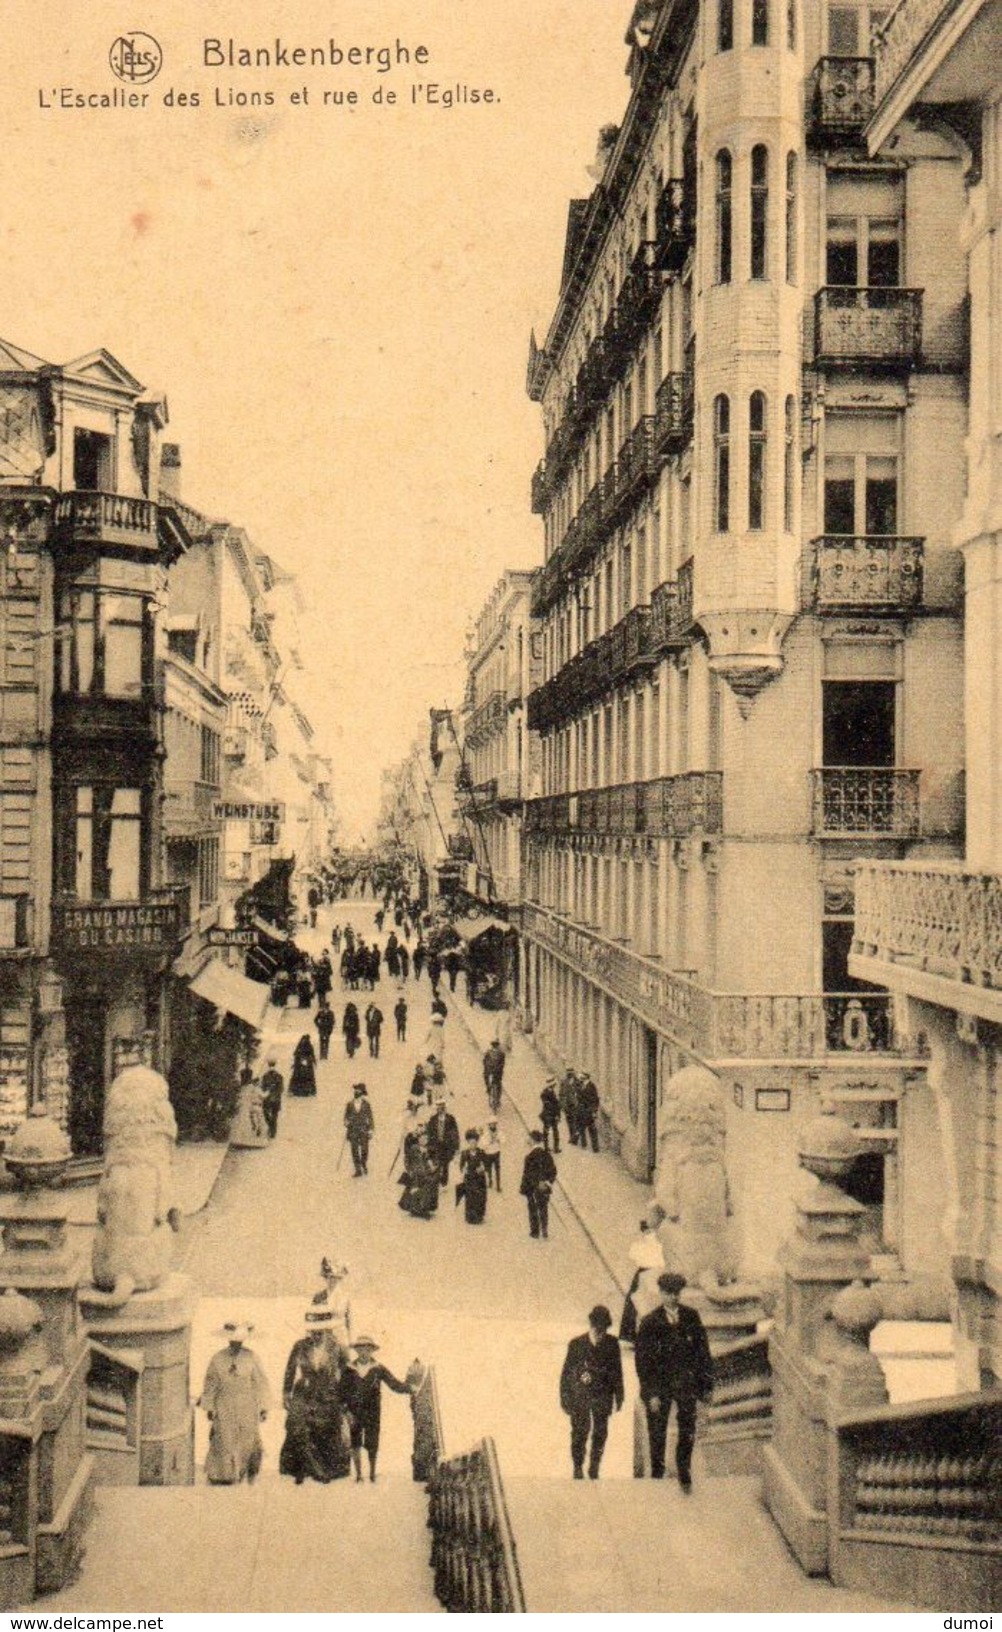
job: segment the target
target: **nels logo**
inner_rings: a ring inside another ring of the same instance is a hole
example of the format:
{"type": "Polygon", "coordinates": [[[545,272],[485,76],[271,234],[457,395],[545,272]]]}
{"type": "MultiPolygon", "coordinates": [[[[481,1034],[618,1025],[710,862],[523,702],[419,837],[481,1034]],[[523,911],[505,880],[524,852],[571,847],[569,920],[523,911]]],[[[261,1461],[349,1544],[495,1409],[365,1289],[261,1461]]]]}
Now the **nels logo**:
{"type": "Polygon", "coordinates": [[[144,84],[154,79],[162,67],[163,53],[157,40],[146,32],[135,31],[117,36],[109,52],[110,68],[120,80],[130,84],[144,84]]]}

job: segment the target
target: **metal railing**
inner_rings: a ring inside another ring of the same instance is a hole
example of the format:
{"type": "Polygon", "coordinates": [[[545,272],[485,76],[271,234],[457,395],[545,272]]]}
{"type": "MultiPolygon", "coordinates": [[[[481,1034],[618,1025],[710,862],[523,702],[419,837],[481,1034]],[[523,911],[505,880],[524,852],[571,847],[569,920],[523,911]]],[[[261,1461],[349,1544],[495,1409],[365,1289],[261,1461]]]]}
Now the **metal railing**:
{"type": "Polygon", "coordinates": [[[881,767],[835,766],[816,769],[810,773],[812,781],[812,835],[823,837],[850,837],[871,836],[901,838],[917,838],[920,827],[920,771],[881,767]]]}
{"type": "Polygon", "coordinates": [[[924,539],[920,537],[828,534],[813,540],[805,557],[804,601],[818,611],[867,608],[909,610],[922,605],[924,552],[924,539]]]}
{"type": "Polygon", "coordinates": [[[872,57],[827,56],[820,59],[812,76],[809,103],[810,134],[816,145],[858,140],[874,110],[874,61],[872,57]]]}
{"type": "Polygon", "coordinates": [[[436,1596],[448,1611],[471,1613],[525,1613],[526,1606],[517,1553],[494,1441],[486,1437],[473,1451],[441,1463],[430,1485],[429,1526],[432,1532],[431,1562],[436,1596]]]}
{"type": "Polygon", "coordinates": [[[923,292],[920,288],[828,286],[818,290],[815,299],[815,361],[819,364],[851,364],[861,362],[909,367],[917,365],[921,357],[923,292]]]}

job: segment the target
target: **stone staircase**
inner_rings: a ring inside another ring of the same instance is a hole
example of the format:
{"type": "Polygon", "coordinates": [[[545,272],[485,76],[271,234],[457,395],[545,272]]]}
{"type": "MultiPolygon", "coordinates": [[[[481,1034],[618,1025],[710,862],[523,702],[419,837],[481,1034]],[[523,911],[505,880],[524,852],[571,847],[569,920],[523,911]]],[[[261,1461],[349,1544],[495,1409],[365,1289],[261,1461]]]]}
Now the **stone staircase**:
{"type": "Polygon", "coordinates": [[[309,1483],[299,1487],[274,1473],[264,1474],[255,1486],[98,1489],[81,1575],[74,1585],[36,1602],[40,1612],[81,1611],[202,1612],[440,1612],[428,1563],[430,1544],[425,1487],[399,1476],[388,1475],[373,1485],[343,1481],[324,1487],[309,1483]]]}

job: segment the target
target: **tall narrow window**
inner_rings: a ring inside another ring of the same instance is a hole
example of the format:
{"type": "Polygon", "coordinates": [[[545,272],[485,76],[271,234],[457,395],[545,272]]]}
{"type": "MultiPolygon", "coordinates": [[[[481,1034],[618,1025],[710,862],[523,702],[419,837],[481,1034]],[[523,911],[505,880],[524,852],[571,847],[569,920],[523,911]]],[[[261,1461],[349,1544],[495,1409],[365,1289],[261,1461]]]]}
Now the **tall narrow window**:
{"type": "Polygon", "coordinates": [[[791,151],[787,154],[786,167],[785,229],[785,239],[786,281],[790,284],[795,284],[797,280],[797,215],[798,163],[796,153],[791,151]]]}
{"type": "Polygon", "coordinates": [[[792,395],[787,395],[785,403],[784,443],[784,527],[787,532],[794,531],[796,430],[796,398],[792,395]]]}
{"type": "Polygon", "coordinates": [[[715,280],[721,284],[728,284],[731,280],[732,248],[732,160],[729,151],[723,150],[716,155],[716,178],[715,201],[716,224],[715,233],[715,280]]]}
{"type": "Polygon", "coordinates": [[[717,532],[726,532],[729,527],[730,469],[730,419],[729,398],[722,394],[715,397],[714,408],[714,527],[717,532]]]}
{"type": "Polygon", "coordinates": [[[769,42],[769,0],[752,0],[752,29],[751,42],[753,46],[766,46],[769,42]]]}
{"type": "Polygon", "coordinates": [[[768,179],[768,149],[759,143],[751,151],[751,166],[750,275],[752,279],[765,279],[767,275],[767,228],[769,188],[768,179]]]}
{"type": "Polygon", "coordinates": [[[797,37],[797,0],[787,0],[786,13],[787,46],[791,51],[796,49],[797,37]]]}
{"type": "Polygon", "coordinates": [[[760,530],[764,527],[765,509],[765,480],[767,437],[766,414],[766,400],[763,392],[755,391],[749,399],[749,468],[748,523],[750,530],[760,530]]]}
{"type": "Polygon", "coordinates": [[[723,52],[733,48],[733,31],[734,13],[733,0],[718,0],[717,11],[717,35],[718,51],[723,52]]]}

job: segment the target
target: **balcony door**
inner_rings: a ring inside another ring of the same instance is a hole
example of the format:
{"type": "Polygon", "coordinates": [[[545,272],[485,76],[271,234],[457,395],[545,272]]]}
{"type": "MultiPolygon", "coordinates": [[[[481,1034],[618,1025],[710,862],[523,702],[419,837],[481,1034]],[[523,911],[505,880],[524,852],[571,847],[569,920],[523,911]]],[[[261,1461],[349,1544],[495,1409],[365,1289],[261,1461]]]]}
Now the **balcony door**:
{"type": "Polygon", "coordinates": [[[896,414],[864,415],[834,413],[826,417],[823,508],[825,535],[894,536],[899,532],[900,422],[896,414]]]}
{"type": "Polygon", "coordinates": [[[828,681],[823,683],[822,721],[822,761],[824,766],[893,768],[896,762],[896,684],[890,680],[828,681]]]}
{"type": "Polygon", "coordinates": [[[828,55],[846,58],[868,57],[872,55],[874,35],[886,20],[890,9],[888,5],[874,6],[867,3],[853,4],[842,1],[838,4],[831,4],[828,9],[828,55]]]}
{"type": "Polygon", "coordinates": [[[94,431],[78,427],[74,429],[73,452],[73,485],[76,490],[110,492],[115,490],[113,471],[113,442],[110,436],[94,431]]]}
{"type": "Polygon", "coordinates": [[[827,172],[827,196],[826,285],[854,288],[895,288],[901,286],[903,273],[902,190],[897,180],[827,172]]]}

